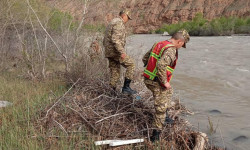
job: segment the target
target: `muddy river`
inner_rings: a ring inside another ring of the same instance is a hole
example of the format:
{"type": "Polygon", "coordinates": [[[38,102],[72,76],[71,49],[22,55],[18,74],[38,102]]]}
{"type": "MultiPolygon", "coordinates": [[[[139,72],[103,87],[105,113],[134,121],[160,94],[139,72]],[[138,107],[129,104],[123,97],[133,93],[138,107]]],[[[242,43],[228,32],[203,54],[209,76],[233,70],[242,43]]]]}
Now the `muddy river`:
{"type": "MultiPolygon", "coordinates": [[[[190,123],[202,132],[207,133],[212,140],[217,144],[223,147],[224,146],[230,149],[250,149],[250,66],[250,36],[223,36],[219,37],[191,37],[191,41],[187,45],[187,49],[179,49],[179,59],[171,84],[175,91],[180,97],[182,103],[195,112],[195,115],[186,117],[190,123]]],[[[128,36],[127,51],[136,61],[138,68],[142,68],[142,64],[141,59],[146,51],[150,49],[155,42],[171,38],[169,36],[153,35],[134,35],[129,37],[128,36]]]]}

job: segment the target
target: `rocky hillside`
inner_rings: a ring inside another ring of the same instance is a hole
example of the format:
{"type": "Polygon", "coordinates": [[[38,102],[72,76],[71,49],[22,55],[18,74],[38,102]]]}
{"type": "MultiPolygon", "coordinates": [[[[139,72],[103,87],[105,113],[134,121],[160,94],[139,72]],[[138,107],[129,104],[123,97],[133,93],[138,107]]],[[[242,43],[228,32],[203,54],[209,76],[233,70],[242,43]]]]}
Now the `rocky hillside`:
{"type": "MultiPolygon", "coordinates": [[[[250,0],[90,0],[88,4],[88,8],[86,16],[86,24],[107,24],[113,17],[117,16],[118,12],[123,8],[129,8],[132,12],[133,20],[128,23],[128,26],[130,26],[134,33],[147,33],[158,28],[163,24],[167,24],[176,23],[180,21],[184,21],[191,20],[199,12],[203,14],[205,18],[210,19],[222,16],[250,16],[250,0]]],[[[82,11],[84,7],[83,3],[80,4],[80,0],[66,0],[58,2],[58,0],[46,0],[50,3],[56,2],[60,8],[66,11],[70,11],[76,18],[80,19],[82,15],[82,11]]]]}

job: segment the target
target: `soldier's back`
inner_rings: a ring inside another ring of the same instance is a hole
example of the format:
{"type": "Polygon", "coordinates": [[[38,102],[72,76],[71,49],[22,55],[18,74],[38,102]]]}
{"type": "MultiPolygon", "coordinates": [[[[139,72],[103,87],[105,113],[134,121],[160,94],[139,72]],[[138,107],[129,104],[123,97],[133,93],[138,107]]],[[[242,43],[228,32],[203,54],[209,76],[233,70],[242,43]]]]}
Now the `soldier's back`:
{"type": "Polygon", "coordinates": [[[123,37],[119,40],[123,41],[125,40],[125,36],[126,36],[124,32],[125,32],[125,27],[122,19],[120,18],[114,18],[109,24],[106,29],[103,41],[103,44],[105,48],[105,56],[108,57],[115,57],[117,55],[118,57],[118,53],[116,51],[114,43],[112,40],[112,37],[115,32],[113,31],[115,30],[119,30],[120,34],[125,35],[120,37],[123,37]],[[117,28],[114,28],[115,27],[117,28]]]}

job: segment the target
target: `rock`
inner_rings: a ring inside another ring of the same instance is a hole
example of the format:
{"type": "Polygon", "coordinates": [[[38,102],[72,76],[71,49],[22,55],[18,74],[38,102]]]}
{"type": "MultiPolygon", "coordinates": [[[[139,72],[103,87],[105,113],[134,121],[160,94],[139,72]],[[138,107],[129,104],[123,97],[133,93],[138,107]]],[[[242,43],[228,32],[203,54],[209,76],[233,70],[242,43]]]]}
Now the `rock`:
{"type": "Polygon", "coordinates": [[[241,130],[250,130],[250,126],[246,127],[241,128],[241,130]]]}
{"type": "Polygon", "coordinates": [[[141,100],[141,96],[136,96],[135,99],[137,100],[141,100]]]}
{"type": "Polygon", "coordinates": [[[248,137],[247,137],[243,135],[242,135],[240,136],[239,136],[233,139],[234,142],[244,142],[248,140],[248,137]]]}
{"type": "MultiPolygon", "coordinates": [[[[218,17],[223,16],[237,16],[242,17],[250,15],[249,6],[249,1],[241,0],[233,1],[235,0],[171,0],[173,1],[165,0],[141,0],[139,1],[133,0],[111,1],[105,0],[100,1],[95,1],[88,3],[88,9],[87,13],[85,17],[85,22],[95,25],[96,23],[101,24],[107,25],[109,21],[113,18],[118,16],[119,11],[124,8],[127,8],[131,10],[133,20],[128,22],[128,27],[132,28],[135,33],[148,33],[160,27],[164,24],[169,24],[187,21],[192,20],[197,13],[202,13],[206,19],[211,20],[218,17]]],[[[78,1],[65,0],[60,2],[56,1],[56,6],[61,10],[70,12],[75,18],[82,18],[82,12],[84,7],[80,7],[78,1]]],[[[48,4],[55,3],[55,1],[48,1],[48,4]]]]}
{"type": "Polygon", "coordinates": [[[214,114],[221,114],[222,112],[218,110],[214,109],[215,110],[210,110],[209,113],[214,114]]]}
{"type": "Polygon", "coordinates": [[[167,32],[165,32],[161,35],[164,36],[169,36],[169,33],[167,32]]]}
{"type": "Polygon", "coordinates": [[[205,148],[205,143],[208,142],[208,138],[206,134],[201,132],[197,133],[193,133],[193,134],[195,138],[195,144],[193,150],[204,150],[205,148]]]}
{"type": "Polygon", "coordinates": [[[0,109],[2,107],[6,107],[10,105],[11,105],[13,104],[7,101],[0,101],[0,109]]]}

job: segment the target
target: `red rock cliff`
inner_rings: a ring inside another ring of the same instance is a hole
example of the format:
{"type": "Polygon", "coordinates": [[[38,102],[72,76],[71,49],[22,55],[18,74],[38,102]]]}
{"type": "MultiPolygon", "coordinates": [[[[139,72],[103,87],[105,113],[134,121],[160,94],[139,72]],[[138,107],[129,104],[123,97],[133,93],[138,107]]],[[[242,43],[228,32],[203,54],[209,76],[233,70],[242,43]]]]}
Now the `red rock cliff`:
{"type": "MultiPolygon", "coordinates": [[[[136,33],[147,33],[152,30],[155,30],[163,24],[178,23],[176,22],[183,21],[192,20],[195,14],[199,12],[203,14],[205,18],[210,19],[222,16],[250,16],[250,0],[93,0],[89,3],[86,17],[86,21],[85,23],[89,24],[102,23],[107,24],[109,20],[116,16],[122,8],[127,8],[131,10],[132,14],[133,20],[128,23],[128,26],[136,33]]],[[[80,19],[82,14],[78,11],[84,6],[79,6],[76,0],[70,0],[67,6],[72,6],[69,11],[73,10],[78,13],[73,14],[80,19]]]]}

